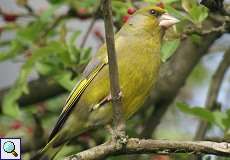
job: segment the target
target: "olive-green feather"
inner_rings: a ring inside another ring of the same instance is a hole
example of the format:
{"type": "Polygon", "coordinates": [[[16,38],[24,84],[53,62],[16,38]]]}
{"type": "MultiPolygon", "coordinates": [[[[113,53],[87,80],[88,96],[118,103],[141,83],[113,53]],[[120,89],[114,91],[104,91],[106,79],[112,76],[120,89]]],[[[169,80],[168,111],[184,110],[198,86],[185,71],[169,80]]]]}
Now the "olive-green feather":
{"type": "MultiPolygon", "coordinates": [[[[158,24],[157,17],[149,14],[149,9],[154,9],[161,14],[165,11],[159,7],[151,6],[150,7],[146,7],[137,11],[121,29],[115,36],[115,46],[117,55],[120,85],[122,94],[123,111],[126,119],[130,118],[141,107],[155,83],[158,76],[158,73],[161,62],[160,55],[160,51],[162,32],[158,24]]],[[[79,82],[70,94],[65,104],[59,119],[50,136],[50,140],[43,153],[48,153],[51,147],[55,147],[66,142],[67,141],[92,128],[111,123],[112,119],[112,106],[108,97],[110,96],[109,74],[109,70],[106,45],[104,44],[98,51],[94,58],[90,61],[83,74],[84,78],[79,82]]]]}

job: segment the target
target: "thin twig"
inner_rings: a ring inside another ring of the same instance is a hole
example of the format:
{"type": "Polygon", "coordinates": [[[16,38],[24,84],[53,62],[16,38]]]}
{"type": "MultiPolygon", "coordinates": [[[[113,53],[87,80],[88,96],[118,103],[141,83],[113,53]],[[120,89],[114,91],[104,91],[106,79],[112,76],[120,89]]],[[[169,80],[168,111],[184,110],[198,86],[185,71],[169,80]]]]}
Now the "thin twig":
{"type": "Polygon", "coordinates": [[[122,148],[117,147],[117,143],[113,141],[108,141],[101,145],[92,148],[81,152],[75,155],[65,158],[65,160],[93,160],[102,159],[107,157],[111,155],[134,154],[154,153],[161,154],[184,153],[199,154],[201,153],[217,155],[222,156],[230,156],[230,143],[223,142],[221,143],[206,141],[178,141],[160,140],[144,139],[130,138],[127,142],[126,147],[122,148]]]}
{"type": "Polygon", "coordinates": [[[64,19],[68,17],[64,16],[61,16],[59,17],[58,17],[45,29],[41,35],[40,34],[39,40],[43,41],[44,40],[44,36],[45,38],[50,32],[50,31],[54,30],[54,28],[64,19]]]}
{"type": "Polygon", "coordinates": [[[125,126],[123,114],[122,109],[121,95],[119,81],[118,69],[116,53],[115,48],[114,35],[113,28],[112,13],[111,0],[102,0],[103,8],[104,12],[105,30],[106,41],[108,56],[109,70],[110,82],[110,86],[112,99],[113,111],[113,118],[115,135],[118,136],[124,136],[125,134],[125,126]]]}
{"type": "Polygon", "coordinates": [[[86,42],[91,30],[92,30],[93,27],[96,21],[98,14],[100,10],[100,5],[99,5],[96,10],[93,16],[89,26],[86,32],[80,45],[80,48],[84,48],[86,42]]]}
{"type": "MultiPolygon", "coordinates": [[[[207,110],[209,110],[211,111],[215,109],[217,105],[216,104],[219,91],[225,74],[230,65],[230,49],[228,49],[224,55],[223,59],[219,65],[214,75],[213,76],[208,93],[208,94],[205,105],[207,110]]],[[[196,134],[194,139],[197,140],[202,140],[204,137],[207,131],[208,127],[209,126],[207,122],[203,121],[201,121],[198,126],[196,134]]]]}
{"type": "Polygon", "coordinates": [[[96,18],[93,18],[91,21],[89,26],[86,32],[80,45],[80,48],[84,48],[86,41],[87,40],[90,33],[96,21],[96,18]]]}

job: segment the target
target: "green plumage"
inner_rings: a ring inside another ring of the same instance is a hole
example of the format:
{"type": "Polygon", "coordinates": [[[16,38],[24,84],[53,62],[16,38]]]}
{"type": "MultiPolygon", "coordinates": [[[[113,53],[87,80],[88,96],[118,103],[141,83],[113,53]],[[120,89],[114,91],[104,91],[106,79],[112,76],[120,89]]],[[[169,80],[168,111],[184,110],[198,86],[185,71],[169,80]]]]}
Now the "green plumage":
{"type": "MultiPolygon", "coordinates": [[[[122,95],[123,110],[126,119],[132,116],[141,106],[144,102],[153,86],[158,76],[159,67],[161,62],[160,57],[160,50],[162,34],[163,34],[162,30],[158,23],[157,17],[149,13],[149,9],[153,9],[160,14],[164,12],[161,8],[153,6],[138,10],[121,29],[115,36],[115,46],[117,55],[120,84],[122,95]]],[[[49,143],[46,146],[41,153],[49,153],[50,148],[57,146],[63,143],[89,129],[110,123],[112,120],[112,108],[110,100],[109,72],[108,67],[107,51],[105,45],[103,45],[85,69],[84,77],[71,93],[68,99],[56,125],[51,135],[49,143]]]]}

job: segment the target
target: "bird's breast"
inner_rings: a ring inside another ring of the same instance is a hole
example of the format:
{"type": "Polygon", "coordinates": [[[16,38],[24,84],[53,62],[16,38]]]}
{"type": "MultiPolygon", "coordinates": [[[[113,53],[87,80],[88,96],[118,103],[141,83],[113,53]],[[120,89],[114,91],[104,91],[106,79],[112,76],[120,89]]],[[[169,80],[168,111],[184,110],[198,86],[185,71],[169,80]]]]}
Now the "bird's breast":
{"type": "Polygon", "coordinates": [[[128,118],[139,109],[139,107],[143,104],[156,80],[158,73],[160,65],[160,51],[159,47],[154,47],[154,42],[148,41],[145,42],[141,41],[126,41],[126,47],[117,48],[118,58],[119,75],[120,81],[121,90],[123,95],[122,101],[123,101],[124,112],[127,118],[128,118]]]}

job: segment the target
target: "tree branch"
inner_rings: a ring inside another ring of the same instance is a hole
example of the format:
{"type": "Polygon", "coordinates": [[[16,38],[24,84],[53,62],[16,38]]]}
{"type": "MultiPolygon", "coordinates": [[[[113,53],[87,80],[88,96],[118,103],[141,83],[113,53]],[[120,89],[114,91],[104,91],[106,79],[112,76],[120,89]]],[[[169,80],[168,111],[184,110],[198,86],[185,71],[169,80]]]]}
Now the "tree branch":
{"type": "MultiPolygon", "coordinates": [[[[26,95],[24,95],[20,98],[18,102],[20,106],[25,106],[37,103],[43,101],[47,100],[48,98],[57,96],[65,92],[66,90],[59,85],[53,80],[49,79],[39,78],[41,79],[31,81],[28,86],[30,94],[26,95]]],[[[8,91],[9,89],[7,88],[0,91],[0,107],[4,96],[8,91]]]]}
{"type": "Polygon", "coordinates": [[[118,69],[116,53],[115,49],[114,34],[113,30],[112,11],[111,0],[102,0],[103,8],[104,12],[105,30],[106,44],[107,48],[108,58],[109,67],[110,85],[112,99],[113,111],[113,118],[115,135],[124,136],[125,134],[125,125],[123,113],[122,108],[121,96],[120,89],[119,80],[118,69]]]}
{"type": "MultiPolygon", "coordinates": [[[[224,55],[222,60],[212,78],[208,93],[208,94],[205,105],[207,110],[213,111],[216,107],[217,99],[218,95],[222,82],[224,78],[224,76],[230,65],[230,49],[228,49],[224,55]]],[[[202,140],[204,137],[207,131],[209,125],[208,124],[206,121],[201,121],[198,126],[195,137],[193,138],[196,140],[202,140]]]]}
{"type": "Polygon", "coordinates": [[[229,29],[229,25],[226,24],[229,23],[229,19],[227,19],[227,20],[223,22],[223,24],[217,27],[207,28],[209,29],[205,28],[206,29],[202,28],[204,29],[190,27],[186,29],[185,30],[182,35],[182,37],[187,37],[189,35],[196,34],[201,36],[216,32],[217,33],[226,33],[230,31],[229,29]]]}
{"type": "Polygon", "coordinates": [[[129,138],[126,145],[124,148],[117,147],[117,143],[113,141],[108,141],[105,143],[87,150],[81,152],[75,155],[70,156],[64,159],[67,160],[95,160],[105,158],[111,155],[134,154],[155,153],[160,154],[183,153],[187,153],[198,154],[203,153],[208,154],[212,154],[222,156],[230,156],[230,143],[223,142],[221,143],[206,141],[179,141],[159,140],[145,139],[129,138]]]}

